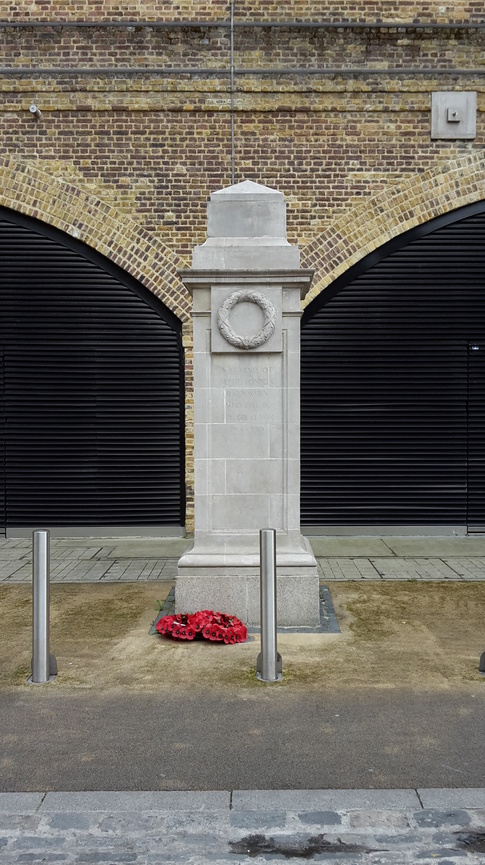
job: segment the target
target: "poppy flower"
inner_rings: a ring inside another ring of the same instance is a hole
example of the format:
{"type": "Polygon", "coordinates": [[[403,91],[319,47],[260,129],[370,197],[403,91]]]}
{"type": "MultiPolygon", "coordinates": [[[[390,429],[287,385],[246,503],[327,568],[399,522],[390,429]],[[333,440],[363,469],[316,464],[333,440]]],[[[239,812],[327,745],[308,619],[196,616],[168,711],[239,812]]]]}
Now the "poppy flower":
{"type": "Polygon", "coordinates": [[[192,614],[180,614],[164,616],[156,625],[156,630],[163,635],[170,635],[176,639],[193,640],[200,635],[204,638],[214,642],[223,642],[227,645],[245,641],[247,637],[247,628],[238,618],[218,611],[202,610],[192,614]]]}

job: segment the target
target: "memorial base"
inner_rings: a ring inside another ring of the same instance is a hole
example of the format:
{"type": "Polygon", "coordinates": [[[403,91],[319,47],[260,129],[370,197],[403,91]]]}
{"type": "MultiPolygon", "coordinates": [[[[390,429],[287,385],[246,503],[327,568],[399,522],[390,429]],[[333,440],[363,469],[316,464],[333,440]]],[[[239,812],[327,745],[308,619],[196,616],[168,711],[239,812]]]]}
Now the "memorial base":
{"type": "MultiPolygon", "coordinates": [[[[179,561],[175,595],[175,612],[194,612],[200,609],[215,609],[235,615],[252,628],[260,625],[260,567],[259,554],[249,551],[245,554],[218,553],[198,550],[195,544],[179,561]]],[[[319,581],[315,559],[306,539],[302,538],[302,550],[277,554],[277,621],[279,627],[304,627],[317,628],[320,622],[319,613],[319,581]]]]}

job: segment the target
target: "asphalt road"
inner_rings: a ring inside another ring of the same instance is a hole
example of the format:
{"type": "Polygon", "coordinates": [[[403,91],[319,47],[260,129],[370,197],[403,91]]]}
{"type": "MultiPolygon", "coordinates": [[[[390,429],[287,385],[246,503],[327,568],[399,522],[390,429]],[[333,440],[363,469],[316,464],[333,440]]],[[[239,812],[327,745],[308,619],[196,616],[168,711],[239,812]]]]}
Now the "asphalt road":
{"type": "Polygon", "coordinates": [[[91,790],[184,790],[368,788],[482,787],[485,780],[485,694],[482,686],[430,694],[392,690],[329,692],[291,692],[272,684],[254,691],[188,693],[178,690],[156,695],[130,692],[114,696],[81,691],[68,695],[56,691],[55,685],[34,686],[26,693],[7,692],[0,695],[0,791],[91,790]]]}

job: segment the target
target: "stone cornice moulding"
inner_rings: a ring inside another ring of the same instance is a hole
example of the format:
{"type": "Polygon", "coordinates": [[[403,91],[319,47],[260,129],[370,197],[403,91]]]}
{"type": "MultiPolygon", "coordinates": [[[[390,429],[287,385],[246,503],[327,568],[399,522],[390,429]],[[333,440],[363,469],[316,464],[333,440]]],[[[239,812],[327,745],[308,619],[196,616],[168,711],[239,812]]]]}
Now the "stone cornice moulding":
{"type": "Polygon", "coordinates": [[[279,272],[273,270],[254,273],[246,271],[231,270],[225,271],[217,270],[213,271],[203,270],[181,269],[178,274],[183,283],[192,296],[195,289],[200,289],[218,285],[242,284],[247,285],[278,285],[284,288],[299,288],[303,299],[310,287],[314,274],[314,269],[300,269],[293,271],[283,271],[279,272]]]}

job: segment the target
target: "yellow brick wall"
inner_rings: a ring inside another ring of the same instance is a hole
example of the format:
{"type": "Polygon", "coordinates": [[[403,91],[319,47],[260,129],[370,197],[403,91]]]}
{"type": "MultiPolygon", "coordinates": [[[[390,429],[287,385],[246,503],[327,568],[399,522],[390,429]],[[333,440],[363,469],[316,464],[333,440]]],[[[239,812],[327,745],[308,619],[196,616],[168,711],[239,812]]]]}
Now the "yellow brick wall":
{"type": "MultiPolygon", "coordinates": [[[[483,5],[477,0],[456,0],[452,3],[428,3],[424,6],[411,0],[369,0],[359,3],[342,0],[335,2],[323,2],[319,0],[234,0],[234,11],[236,18],[279,21],[287,19],[337,21],[345,20],[360,21],[403,21],[407,22],[432,21],[437,22],[483,20],[483,5]]],[[[225,0],[180,0],[176,3],[162,0],[81,0],[56,0],[22,0],[8,7],[2,18],[13,20],[50,20],[54,19],[66,21],[87,20],[93,21],[126,20],[221,20],[229,15],[230,3],[225,0]]]]}
{"type": "Polygon", "coordinates": [[[186,368],[188,530],[192,527],[193,410],[190,302],[176,271],[190,265],[191,248],[205,239],[206,203],[211,192],[231,183],[231,106],[234,110],[235,181],[249,179],[281,189],[288,202],[288,239],[302,248],[302,266],[316,269],[310,300],[347,267],[398,232],[484,195],[485,12],[476,0],[449,5],[381,2],[320,4],[303,0],[234,0],[234,94],[230,93],[230,3],[185,1],[177,3],[73,0],[65,3],[19,2],[0,15],[0,203],[44,220],[80,238],[132,273],[160,297],[183,321],[186,368]],[[475,90],[478,95],[477,138],[471,141],[433,141],[430,137],[431,92],[442,90],[475,90]],[[42,110],[37,122],[28,111],[32,101],[42,110]]]}

